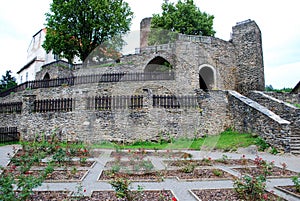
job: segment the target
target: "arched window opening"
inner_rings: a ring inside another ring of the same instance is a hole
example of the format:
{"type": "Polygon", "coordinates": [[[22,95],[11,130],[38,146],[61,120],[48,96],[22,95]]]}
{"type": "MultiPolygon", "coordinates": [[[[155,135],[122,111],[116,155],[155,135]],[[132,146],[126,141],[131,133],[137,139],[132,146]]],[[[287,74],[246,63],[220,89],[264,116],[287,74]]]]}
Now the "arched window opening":
{"type": "Polygon", "coordinates": [[[158,56],[156,57],[149,62],[145,68],[144,72],[168,72],[172,70],[172,65],[165,59],[162,57],[158,56]]]}
{"type": "Polygon", "coordinates": [[[200,89],[202,89],[206,91],[208,90],[212,90],[213,89],[215,84],[214,79],[214,73],[212,68],[208,67],[204,67],[200,69],[199,75],[199,79],[200,89]]]}
{"type": "Polygon", "coordinates": [[[50,78],[50,77],[49,73],[46,73],[43,78],[43,80],[49,80],[50,78]]]}

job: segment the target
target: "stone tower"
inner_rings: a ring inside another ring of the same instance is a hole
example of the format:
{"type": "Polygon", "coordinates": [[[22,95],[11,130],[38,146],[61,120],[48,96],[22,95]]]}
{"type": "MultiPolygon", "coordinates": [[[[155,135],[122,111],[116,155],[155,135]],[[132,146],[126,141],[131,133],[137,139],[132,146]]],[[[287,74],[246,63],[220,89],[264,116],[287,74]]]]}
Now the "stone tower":
{"type": "Polygon", "coordinates": [[[147,18],[145,18],[141,21],[140,26],[140,48],[143,48],[148,46],[148,35],[150,31],[151,19],[153,18],[149,17],[147,18]]]}
{"type": "Polygon", "coordinates": [[[245,94],[251,90],[258,90],[263,91],[265,87],[263,57],[262,45],[261,32],[258,26],[254,21],[250,20],[246,20],[238,23],[232,29],[232,42],[236,48],[236,63],[238,71],[237,74],[237,84],[236,88],[240,93],[245,94]]]}

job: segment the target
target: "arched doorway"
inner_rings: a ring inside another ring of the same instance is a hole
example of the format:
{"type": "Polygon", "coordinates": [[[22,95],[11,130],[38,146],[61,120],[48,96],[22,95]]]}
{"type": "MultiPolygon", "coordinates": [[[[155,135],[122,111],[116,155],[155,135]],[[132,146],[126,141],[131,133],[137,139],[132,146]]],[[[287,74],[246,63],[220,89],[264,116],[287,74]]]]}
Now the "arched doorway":
{"type": "Polygon", "coordinates": [[[199,81],[200,89],[202,89],[206,91],[209,90],[213,90],[211,89],[215,88],[215,71],[213,67],[212,66],[204,65],[206,66],[201,66],[199,72],[199,81]]]}
{"type": "Polygon", "coordinates": [[[144,72],[168,72],[172,70],[172,66],[167,60],[160,56],[158,56],[154,58],[146,65],[144,72]]]}
{"type": "Polygon", "coordinates": [[[50,78],[50,76],[48,72],[44,75],[43,80],[49,80],[50,78]]]}

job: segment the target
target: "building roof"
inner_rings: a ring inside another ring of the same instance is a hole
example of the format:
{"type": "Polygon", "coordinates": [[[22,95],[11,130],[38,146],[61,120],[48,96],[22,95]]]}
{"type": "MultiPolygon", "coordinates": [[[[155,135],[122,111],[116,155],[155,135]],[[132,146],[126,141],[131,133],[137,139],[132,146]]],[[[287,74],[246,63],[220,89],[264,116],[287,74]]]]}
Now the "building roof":
{"type": "Polygon", "coordinates": [[[296,86],[295,86],[291,92],[292,93],[299,93],[300,91],[300,80],[296,86]]]}
{"type": "Polygon", "coordinates": [[[33,63],[37,60],[37,57],[35,57],[31,60],[18,71],[17,74],[19,74],[24,70],[30,67],[32,64],[33,63]]]}

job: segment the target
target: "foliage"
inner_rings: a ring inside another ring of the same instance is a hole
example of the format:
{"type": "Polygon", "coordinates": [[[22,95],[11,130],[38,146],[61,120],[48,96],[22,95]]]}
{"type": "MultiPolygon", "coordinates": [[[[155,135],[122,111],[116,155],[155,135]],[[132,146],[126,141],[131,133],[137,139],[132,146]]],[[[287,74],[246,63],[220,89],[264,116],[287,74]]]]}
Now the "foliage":
{"type": "Polygon", "coordinates": [[[162,4],[162,14],[154,14],[151,21],[151,32],[149,36],[149,45],[161,44],[165,44],[172,41],[176,38],[178,33],[191,35],[214,36],[215,32],[213,29],[213,22],[214,16],[200,11],[200,9],[195,5],[193,0],[184,0],[183,2],[180,0],[175,4],[166,2],[162,4]]]}
{"type": "Polygon", "coordinates": [[[235,190],[239,195],[241,199],[250,201],[259,200],[267,200],[267,196],[265,191],[266,187],[266,182],[267,176],[271,175],[271,171],[274,166],[274,162],[270,162],[270,163],[257,156],[255,159],[255,164],[258,171],[254,175],[250,176],[251,175],[245,175],[240,178],[235,179],[234,184],[234,188],[235,190]]]}
{"type": "Polygon", "coordinates": [[[15,86],[17,86],[16,79],[10,74],[12,73],[11,70],[7,70],[5,74],[6,75],[2,75],[2,79],[0,81],[0,92],[6,91],[7,90],[15,86]]]}
{"type": "Polygon", "coordinates": [[[266,85],[265,87],[265,91],[276,92],[282,93],[285,92],[289,93],[294,89],[290,88],[287,88],[285,87],[281,89],[274,89],[272,85],[266,85]]]}
{"type": "Polygon", "coordinates": [[[255,141],[255,143],[258,147],[259,152],[260,151],[264,151],[270,147],[270,146],[265,140],[260,137],[257,137],[255,141]]]}
{"type": "Polygon", "coordinates": [[[131,190],[129,188],[131,182],[129,180],[122,178],[117,178],[110,182],[110,183],[115,190],[117,198],[126,198],[126,200],[132,200],[131,193],[130,194],[131,190]]]}
{"type": "MultiPolygon", "coordinates": [[[[53,53],[68,59],[71,63],[73,59],[77,55],[83,62],[95,48],[107,41],[111,41],[114,37],[118,38],[129,31],[132,18],[133,18],[133,14],[128,4],[121,0],[53,0],[53,1],[50,7],[50,12],[46,14],[46,24],[47,30],[46,39],[43,46],[48,53],[53,49],[53,53]]],[[[102,49],[102,53],[109,55],[112,53],[109,49],[102,49]]]]}
{"type": "Polygon", "coordinates": [[[300,174],[299,172],[298,176],[296,176],[292,177],[292,181],[294,184],[297,192],[300,193],[300,180],[299,176],[300,178],[300,174]]]}
{"type": "Polygon", "coordinates": [[[47,176],[49,174],[54,170],[50,163],[48,165],[40,175],[36,176],[32,175],[30,169],[36,161],[39,161],[41,156],[36,149],[31,149],[27,146],[23,145],[26,151],[31,151],[25,153],[19,157],[15,160],[10,160],[12,161],[12,165],[6,168],[7,169],[3,168],[3,172],[0,176],[0,200],[7,201],[21,200],[19,201],[27,200],[33,192],[33,188],[40,186],[47,176]],[[15,175],[14,172],[20,172],[15,175]]]}

